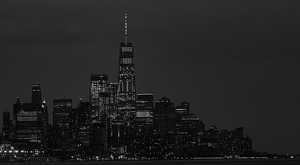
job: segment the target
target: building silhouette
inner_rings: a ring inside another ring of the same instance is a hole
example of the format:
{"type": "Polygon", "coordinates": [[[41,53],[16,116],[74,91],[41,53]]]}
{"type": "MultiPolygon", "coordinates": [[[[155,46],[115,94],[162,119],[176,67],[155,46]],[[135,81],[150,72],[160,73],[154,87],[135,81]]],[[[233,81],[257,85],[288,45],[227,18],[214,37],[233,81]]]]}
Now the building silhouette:
{"type": "Polygon", "coordinates": [[[216,126],[212,126],[205,130],[205,125],[198,116],[190,112],[190,106],[188,102],[184,101],[175,107],[173,101],[166,97],[163,97],[154,103],[154,95],[150,93],[136,94],[136,88],[133,44],[128,41],[127,30],[127,16],[125,13],[125,38],[124,42],[120,43],[119,54],[118,82],[108,82],[108,74],[93,74],[90,76],[89,95],[89,101],[84,101],[80,98],[79,105],[75,108],[72,107],[72,99],[53,99],[53,125],[49,124],[48,108],[46,102],[42,97],[41,85],[38,83],[34,83],[32,89],[31,103],[21,103],[19,97],[13,107],[13,120],[10,120],[10,112],[3,112],[3,125],[1,139],[4,144],[10,147],[9,142],[17,149],[25,152],[30,156],[52,156],[56,158],[69,159],[81,158],[87,160],[97,160],[103,158],[117,158],[125,155],[132,158],[142,158],[146,157],[152,159],[186,158],[206,156],[251,155],[252,151],[252,141],[247,134],[244,138],[242,126],[232,131],[224,130],[219,131],[216,126]]]}
{"type": "Polygon", "coordinates": [[[39,83],[35,83],[33,84],[32,93],[32,101],[30,102],[35,103],[42,103],[43,100],[42,99],[41,87],[39,83]]]}
{"type": "Polygon", "coordinates": [[[4,111],[3,114],[3,118],[2,122],[3,120],[2,135],[2,139],[5,144],[5,142],[7,143],[11,135],[11,131],[12,121],[10,119],[10,112],[6,111],[4,111]]]}
{"type": "Polygon", "coordinates": [[[91,128],[90,121],[90,103],[88,102],[82,101],[80,97],[80,101],[77,107],[72,109],[70,126],[72,143],[74,143],[76,147],[73,148],[77,150],[77,151],[82,157],[87,158],[91,155],[90,132],[90,126],[91,128]]]}
{"type": "Polygon", "coordinates": [[[155,105],[154,116],[154,128],[162,132],[175,132],[176,130],[176,125],[175,110],[173,101],[165,97],[162,98],[156,101],[155,105]]]}
{"type": "Polygon", "coordinates": [[[42,101],[41,87],[39,83],[34,83],[32,90],[32,103],[21,103],[19,97],[14,105],[14,112],[13,110],[15,120],[13,124],[14,124],[14,137],[13,143],[15,147],[19,149],[34,150],[35,152],[39,152],[47,148],[46,141],[47,128],[48,116],[48,112],[47,108],[46,101],[42,101]]]}
{"type": "Polygon", "coordinates": [[[139,94],[137,95],[136,108],[135,128],[135,131],[140,134],[148,134],[153,126],[153,122],[154,104],[154,98],[153,94],[147,93],[143,94],[139,94]]]}
{"type": "Polygon", "coordinates": [[[241,146],[241,155],[243,155],[247,156],[252,154],[252,141],[249,137],[248,134],[246,137],[242,137],[241,146]]]}
{"type": "Polygon", "coordinates": [[[53,143],[53,149],[56,149],[69,148],[70,136],[70,125],[72,109],[72,99],[62,98],[64,99],[57,99],[53,100],[53,134],[54,138],[53,143]]]}

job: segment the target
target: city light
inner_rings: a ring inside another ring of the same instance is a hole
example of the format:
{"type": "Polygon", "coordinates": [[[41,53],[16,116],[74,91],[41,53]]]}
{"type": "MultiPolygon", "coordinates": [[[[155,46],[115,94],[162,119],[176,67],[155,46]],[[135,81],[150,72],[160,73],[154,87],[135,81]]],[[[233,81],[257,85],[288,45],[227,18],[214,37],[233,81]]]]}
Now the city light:
{"type": "Polygon", "coordinates": [[[33,83],[31,102],[21,104],[19,97],[13,107],[13,121],[11,121],[10,113],[6,113],[3,126],[3,141],[7,143],[0,146],[0,155],[17,155],[31,161],[53,161],[112,160],[116,159],[123,160],[177,159],[190,159],[201,156],[212,159],[219,159],[220,156],[229,155],[234,159],[243,154],[252,154],[252,141],[248,136],[244,137],[242,127],[229,131],[220,131],[214,126],[205,129],[205,125],[195,114],[190,112],[189,102],[182,101],[177,107],[172,100],[164,96],[156,101],[152,93],[137,94],[133,46],[127,39],[127,15],[125,15],[125,41],[119,45],[118,76],[117,83],[110,82],[107,74],[91,74],[89,84],[86,88],[89,95],[86,102],[80,98],[78,103],[66,97],[53,100],[52,124],[49,120],[49,114],[46,101],[42,99],[42,92],[40,83],[33,83]]]}

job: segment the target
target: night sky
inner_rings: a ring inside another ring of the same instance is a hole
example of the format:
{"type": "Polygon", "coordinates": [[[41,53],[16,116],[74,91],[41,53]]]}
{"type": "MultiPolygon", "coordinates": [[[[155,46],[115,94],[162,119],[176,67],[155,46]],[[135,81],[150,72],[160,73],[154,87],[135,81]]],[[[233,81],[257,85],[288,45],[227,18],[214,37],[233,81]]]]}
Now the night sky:
{"type": "Polygon", "coordinates": [[[281,1],[269,0],[259,1],[237,0],[209,0],[205,1],[197,0],[167,0],[161,1],[145,0],[127,1],[73,0],[29,0],[23,1],[0,0],[0,68],[1,77],[0,96],[1,127],[2,125],[2,111],[6,109],[12,113],[13,105],[19,95],[21,102],[30,102],[32,85],[36,82],[40,83],[51,115],[53,99],[60,99],[64,97],[73,99],[73,107],[77,106],[80,96],[84,101],[88,101],[90,74],[108,74],[109,82],[117,82],[118,70],[119,44],[124,41],[124,12],[128,14],[128,40],[134,44],[137,93],[153,93],[155,101],[165,96],[174,101],[176,107],[182,100],[190,103],[191,111],[197,115],[208,127],[214,125],[220,130],[225,129],[232,130],[243,125],[245,137],[248,133],[253,142],[253,150],[275,153],[300,153],[300,73],[300,45],[300,1],[281,1]]]}

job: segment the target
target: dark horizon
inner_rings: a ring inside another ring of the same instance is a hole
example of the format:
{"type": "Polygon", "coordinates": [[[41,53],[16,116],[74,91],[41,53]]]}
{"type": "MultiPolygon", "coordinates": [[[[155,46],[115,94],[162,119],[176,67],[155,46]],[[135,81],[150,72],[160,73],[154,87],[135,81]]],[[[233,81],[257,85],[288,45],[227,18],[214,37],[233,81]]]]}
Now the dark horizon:
{"type": "Polygon", "coordinates": [[[135,54],[136,85],[137,93],[153,93],[155,101],[165,96],[174,101],[176,106],[182,101],[190,102],[190,111],[195,114],[206,124],[206,128],[215,125],[219,130],[224,129],[233,130],[238,127],[244,127],[245,135],[249,135],[253,142],[253,150],[275,153],[300,153],[299,114],[299,105],[300,79],[297,73],[300,69],[299,46],[299,9],[300,1],[267,1],[259,2],[237,1],[167,1],[161,2],[139,1],[114,1],[53,1],[2,1],[0,7],[0,36],[1,72],[2,76],[0,118],[5,108],[12,113],[12,108],[18,96],[23,103],[31,102],[32,83],[39,82],[49,109],[49,115],[52,115],[53,100],[65,97],[73,100],[73,107],[77,106],[80,96],[84,101],[88,101],[90,78],[91,74],[108,74],[108,81],[117,83],[118,69],[119,43],[124,42],[124,13],[128,13],[128,40],[133,43],[135,54]]]}

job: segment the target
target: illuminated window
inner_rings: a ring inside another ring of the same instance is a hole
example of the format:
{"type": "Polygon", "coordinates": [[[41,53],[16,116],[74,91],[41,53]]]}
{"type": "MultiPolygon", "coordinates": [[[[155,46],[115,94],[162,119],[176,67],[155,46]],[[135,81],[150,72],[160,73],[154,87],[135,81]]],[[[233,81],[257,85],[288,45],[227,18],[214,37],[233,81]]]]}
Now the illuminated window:
{"type": "Polygon", "coordinates": [[[132,58],[121,58],[121,64],[132,64],[133,62],[132,58]]]}
{"type": "Polygon", "coordinates": [[[132,52],[132,47],[122,47],[122,52],[132,52]]]}

